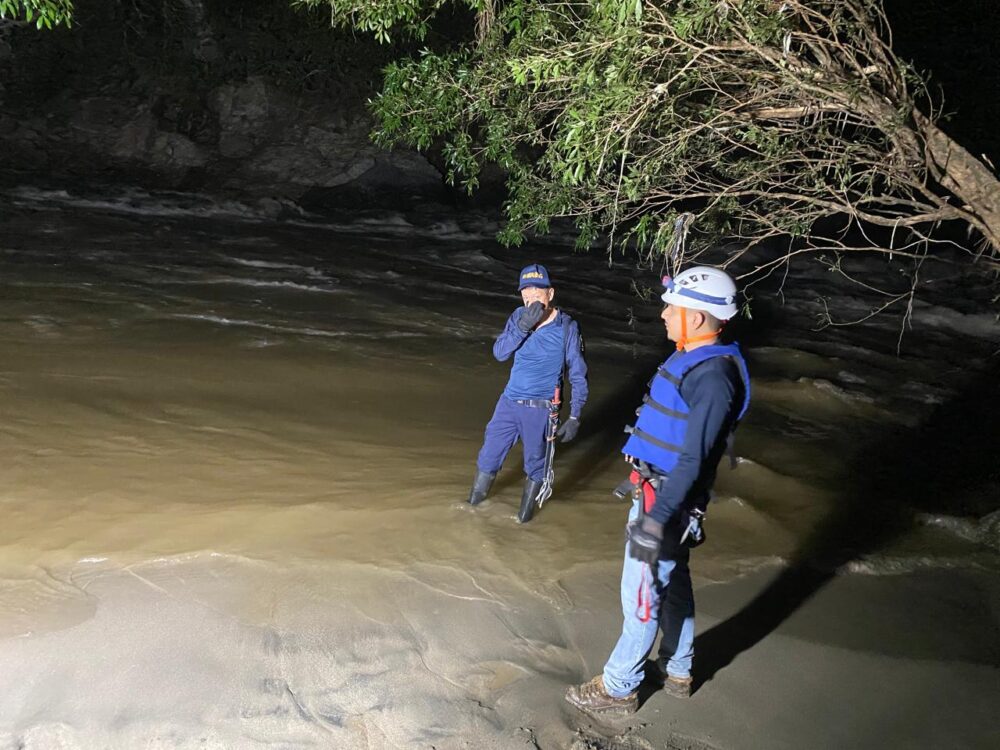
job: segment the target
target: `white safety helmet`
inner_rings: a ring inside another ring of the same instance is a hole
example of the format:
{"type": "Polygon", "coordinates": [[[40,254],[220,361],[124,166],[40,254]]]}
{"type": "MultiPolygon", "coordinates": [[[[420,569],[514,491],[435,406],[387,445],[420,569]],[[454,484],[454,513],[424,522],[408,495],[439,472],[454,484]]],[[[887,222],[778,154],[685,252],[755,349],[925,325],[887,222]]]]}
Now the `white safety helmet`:
{"type": "Polygon", "coordinates": [[[736,300],[737,289],[734,281],[728,274],[717,268],[700,266],[684,270],[674,278],[664,277],[663,283],[667,290],[660,297],[666,304],[680,307],[708,312],[720,321],[726,321],[734,317],[738,311],[736,300]]]}

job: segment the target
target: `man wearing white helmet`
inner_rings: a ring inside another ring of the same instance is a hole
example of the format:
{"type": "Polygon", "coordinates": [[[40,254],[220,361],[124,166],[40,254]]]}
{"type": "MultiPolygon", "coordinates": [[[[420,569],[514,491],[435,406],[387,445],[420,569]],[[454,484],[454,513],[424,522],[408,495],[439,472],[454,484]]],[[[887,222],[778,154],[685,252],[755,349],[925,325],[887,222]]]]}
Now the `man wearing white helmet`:
{"type": "Polygon", "coordinates": [[[633,469],[623,493],[632,496],[621,588],[624,623],[621,635],[600,676],[568,689],[566,699],[577,708],[593,713],[632,713],[638,709],[637,690],[659,628],[663,631],[657,665],[667,693],[682,698],[691,694],[694,635],[694,599],[688,564],[690,549],[705,539],[701,526],[718,466],[732,432],[749,407],[749,376],[738,345],[719,343],[723,325],[737,314],[735,282],[723,271],[708,267],[694,267],[665,282],[663,319],[668,336],[678,347],[655,374],[622,450],[633,469]]]}

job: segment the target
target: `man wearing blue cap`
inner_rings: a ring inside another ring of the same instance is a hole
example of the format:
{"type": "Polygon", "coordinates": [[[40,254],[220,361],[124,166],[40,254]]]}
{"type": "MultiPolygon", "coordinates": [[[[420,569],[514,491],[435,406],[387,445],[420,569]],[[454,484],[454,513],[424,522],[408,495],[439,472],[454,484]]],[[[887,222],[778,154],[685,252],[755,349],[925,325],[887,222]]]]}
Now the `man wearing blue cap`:
{"type": "Polygon", "coordinates": [[[486,499],[493,482],[508,453],[518,438],[522,441],[526,479],[517,521],[525,523],[531,520],[543,484],[545,469],[545,433],[553,397],[562,380],[564,364],[567,368],[571,391],[570,415],[557,432],[564,442],[570,442],[578,433],[580,413],[588,396],[587,371],[578,324],[564,312],[550,305],[555,295],[545,266],[532,264],[521,270],[518,287],[523,304],[510,315],[503,330],[494,343],[493,354],[498,361],[514,360],[507,386],[499,398],[492,417],[486,427],[484,441],[477,460],[477,471],[468,501],[473,506],[486,499]]]}
{"type": "Polygon", "coordinates": [[[689,566],[690,548],[705,540],[701,525],[719,464],[731,435],[750,405],[750,383],[745,361],[737,344],[721,344],[722,326],[737,314],[737,288],[732,278],[721,269],[695,266],[664,282],[662,318],[668,338],[676,343],[676,350],[654,375],[622,451],[633,468],[628,484],[632,501],[621,581],[622,632],[600,675],[567,689],[567,702],[590,714],[628,714],[636,711],[645,663],[660,629],[662,633],[656,667],[666,693],[683,698],[691,695],[694,648],[694,598],[689,566]]]}

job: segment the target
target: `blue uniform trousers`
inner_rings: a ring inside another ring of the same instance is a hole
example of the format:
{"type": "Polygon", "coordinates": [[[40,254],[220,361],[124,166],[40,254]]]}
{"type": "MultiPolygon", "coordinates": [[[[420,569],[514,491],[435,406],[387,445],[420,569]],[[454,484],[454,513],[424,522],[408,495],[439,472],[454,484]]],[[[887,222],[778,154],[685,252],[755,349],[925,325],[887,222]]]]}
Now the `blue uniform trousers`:
{"type": "Polygon", "coordinates": [[[534,407],[518,403],[502,395],[496,405],[494,413],[485,430],[484,442],[478,456],[477,467],[481,472],[492,473],[498,472],[515,441],[520,438],[523,446],[524,470],[527,477],[540,482],[544,477],[545,431],[548,418],[548,408],[534,407]]]}

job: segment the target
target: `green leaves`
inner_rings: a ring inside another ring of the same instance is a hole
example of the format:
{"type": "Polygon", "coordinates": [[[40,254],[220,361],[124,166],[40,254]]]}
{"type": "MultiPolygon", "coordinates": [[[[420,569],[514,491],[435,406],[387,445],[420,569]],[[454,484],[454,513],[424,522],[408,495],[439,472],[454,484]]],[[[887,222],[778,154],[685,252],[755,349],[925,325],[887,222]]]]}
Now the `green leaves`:
{"type": "Polygon", "coordinates": [[[71,0],[0,0],[0,18],[21,19],[33,24],[39,29],[51,29],[59,24],[71,25],[73,6],[71,0]]]}
{"type": "Polygon", "coordinates": [[[531,232],[544,232],[556,216],[574,220],[580,248],[606,237],[609,251],[628,246],[653,260],[671,252],[677,214],[693,212],[695,219],[687,247],[691,253],[734,236],[751,244],[780,234],[807,236],[817,218],[839,212],[891,223],[929,203],[922,161],[899,153],[914,105],[910,91],[920,83],[909,67],[898,62],[879,35],[883,22],[877,0],[591,0],[587,2],[518,0],[294,0],[298,4],[329,7],[333,24],[370,32],[383,42],[402,36],[431,39],[436,16],[445,8],[469,13],[469,41],[444,50],[440,43],[387,67],[382,93],[372,102],[378,144],[441,149],[449,181],[472,192],[486,163],[498,164],[508,176],[507,220],[500,241],[517,245],[531,232]]]}
{"type": "MultiPolygon", "coordinates": [[[[331,25],[346,27],[373,34],[377,40],[383,43],[390,43],[397,32],[402,36],[423,40],[430,29],[430,23],[436,13],[445,4],[445,0],[435,0],[428,2],[421,0],[292,0],[292,5],[310,8],[324,6],[329,8],[331,16],[331,25]]],[[[468,0],[460,4],[479,8],[480,0],[468,0]]]]}

